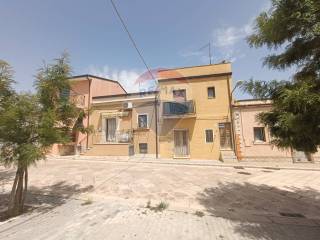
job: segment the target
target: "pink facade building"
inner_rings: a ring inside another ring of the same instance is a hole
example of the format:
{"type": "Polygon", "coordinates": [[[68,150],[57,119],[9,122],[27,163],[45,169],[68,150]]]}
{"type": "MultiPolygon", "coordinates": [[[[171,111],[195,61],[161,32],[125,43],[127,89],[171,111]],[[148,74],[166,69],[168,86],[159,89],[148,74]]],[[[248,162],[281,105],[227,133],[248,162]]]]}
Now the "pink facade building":
{"type": "MultiPolygon", "coordinates": [[[[258,113],[269,111],[272,107],[272,102],[269,100],[238,100],[233,105],[233,114],[235,138],[235,143],[236,154],[239,161],[286,161],[293,162],[291,161],[299,162],[306,161],[305,153],[293,151],[289,149],[285,150],[279,149],[270,143],[271,139],[270,131],[264,126],[260,124],[256,117],[258,113]]],[[[320,154],[319,151],[314,155],[315,161],[320,160],[320,154]]]]}
{"type": "MultiPolygon", "coordinates": [[[[70,99],[72,101],[79,107],[87,111],[91,108],[93,97],[121,94],[125,94],[126,90],[122,87],[120,83],[116,81],[104,78],[91,75],[80,75],[78,76],[74,76],[69,80],[71,84],[70,99]]],[[[87,134],[77,133],[75,137],[74,136],[75,141],[69,144],[65,145],[55,144],[52,149],[51,154],[56,155],[67,155],[72,154],[83,151],[88,147],[88,140],[89,136],[87,134]]],[[[83,122],[85,127],[89,127],[90,118],[90,114],[83,122]]]]}

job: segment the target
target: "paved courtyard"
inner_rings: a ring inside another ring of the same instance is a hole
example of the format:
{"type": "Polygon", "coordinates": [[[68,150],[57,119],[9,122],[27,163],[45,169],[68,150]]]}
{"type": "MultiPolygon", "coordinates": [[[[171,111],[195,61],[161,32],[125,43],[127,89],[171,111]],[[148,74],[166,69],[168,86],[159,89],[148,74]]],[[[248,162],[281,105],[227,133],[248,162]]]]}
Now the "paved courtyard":
{"type": "MultiPolygon", "coordinates": [[[[62,159],[45,161],[30,169],[29,173],[30,183],[30,193],[26,204],[35,209],[29,213],[6,222],[0,222],[0,239],[171,239],[319,239],[320,233],[320,171],[260,169],[206,166],[107,161],[62,159]],[[169,203],[169,208],[160,213],[146,207],[148,200],[154,206],[161,202],[169,203]]],[[[12,170],[0,169],[0,208],[5,205],[14,174],[12,170]]]]}

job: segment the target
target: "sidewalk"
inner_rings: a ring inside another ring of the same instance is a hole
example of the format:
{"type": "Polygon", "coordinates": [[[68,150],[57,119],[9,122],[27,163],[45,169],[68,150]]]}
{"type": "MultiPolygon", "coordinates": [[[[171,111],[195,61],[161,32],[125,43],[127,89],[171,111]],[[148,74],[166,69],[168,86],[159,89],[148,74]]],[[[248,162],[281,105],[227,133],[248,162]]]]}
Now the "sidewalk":
{"type": "MultiPolygon", "coordinates": [[[[123,239],[160,240],[165,239],[176,240],[180,239],[199,240],[203,240],[222,239],[227,240],[263,239],[267,240],[272,239],[294,240],[307,239],[314,240],[318,239],[320,232],[320,227],[316,224],[310,224],[304,221],[296,222],[286,218],[282,222],[272,220],[253,222],[243,219],[240,221],[210,215],[198,216],[194,213],[173,211],[169,208],[163,212],[155,212],[142,207],[132,206],[118,202],[94,202],[89,205],[82,205],[82,202],[78,200],[70,200],[65,204],[47,212],[21,216],[5,224],[0,224],[0,238],[8,240],[31,239],[49,239],[53,240],[64,239],[106,239],[110,240],[123,239]]],[[[258,215],[255,220],[260,217],[258,215]]]]}
{"type": "Polygon", "coordinates": [[[214,160],[178,159],[169,159],[159,158],[159,159],[148,157],[137,157],[115,156],[49,156],[48,159],[55,160],[62,160],[97,161],[115,162],[134,163],[162,164],[177,165],[205,166],[219,167],[238,168],[251,168],[279,170],[281,169],[290,170],[320,171],[320,162],[313,163],[302,163],[276,162],[242,162],[228,163],[224,163],[218,160],[214,160]]]}

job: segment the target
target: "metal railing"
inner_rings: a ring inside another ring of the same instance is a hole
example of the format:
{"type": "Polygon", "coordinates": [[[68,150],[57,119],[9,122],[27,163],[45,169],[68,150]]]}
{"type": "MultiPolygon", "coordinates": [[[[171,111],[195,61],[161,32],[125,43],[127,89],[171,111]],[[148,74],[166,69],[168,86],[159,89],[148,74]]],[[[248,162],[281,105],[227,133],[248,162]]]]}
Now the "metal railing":
{"type": "Polygon", "coordinates": [[[96,132],[92,135],[94,144],[113,143],[131,143],[133,140],[133,134],[131,130],[119,130],[112,133],[112,132],[108,134],[109,133],[103,132],[96,132]]]}
{"type": "Polygon", "coordinates": [[[184,115],[187,114],[191,114],[195,113],[195,108],[193,99],[188,101],[181,102],[173,101],[167,102],[163,102],[163,116],[184,115]]]}

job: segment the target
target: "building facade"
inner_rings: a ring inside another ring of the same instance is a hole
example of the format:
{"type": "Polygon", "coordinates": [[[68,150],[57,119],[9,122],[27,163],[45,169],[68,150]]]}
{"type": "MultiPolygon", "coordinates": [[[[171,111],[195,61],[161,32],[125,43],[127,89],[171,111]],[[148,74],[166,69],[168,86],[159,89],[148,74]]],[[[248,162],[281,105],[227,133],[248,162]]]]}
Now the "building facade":
{"type": "MultiPolygon", "coordinates": [[[[270,143],[272,139],[270,131],[257,120],[257,114],[269,111],[272,109],[272,102],[269,100],[240,100],[233,103],[233,116],[235,132],[236,154],[239,161],[275,161],[298,162],[306,162],[307,160],[303,152],[292,151],[291,149],[279,149],[270,143]]],[[[314,156],[315,160],[320,160],[320,154],[319,151],[314,156]]]]}
{"type": "MultiPolygon", "coordinates": [[[[90,156],[149,156],[170,159],[204,159],[221,160],[225,162],[232,161],[288,161],[302,162],[307,160],[304,154],[290,149],[281,150],[271,144],[272,139],[269,130],[257,121],[256,115],[262,112],[270,111],[272,107],[272,102],[257,100],[244,100],[234,101],[232,97],[232,72],[230,63],[217,64],[162,70],[157,72],[158,84],[158,91],[133,93],[127,93],[120,84],[116,81],[89,75],[75,76],[70,79],[71,85],[70,98],[76,105],[89,113],[83,122],[83,126],[92,128],[93,132],[89,134],[75,133],[74,140],[71,144],[53,146],[52,153],[58,155],[80,154],[90,156]]],[[[320,160],[319,150],[314,156],[316,161],[320,160]]]]}
{"type": "Polygon", "coordinates": [[[155,157],[157,151],[156,124],[156,100],[157,92],[144,92],[142,93],[133,93],[101,96],[93,97],[92,102],[92,107],[90,117],[90,125],[93,126],[93,131],[89,137],[89,145],[87,150],[83,155],[94,156],[151,156],[155,157]]]}
{"type": "Polygon", "coordinates": [[[231,118],[230,110],[231,104],[231,98],[230,91],[232,80],[231,64],[221,64],[191,67],[172,69],[159,71],[158,76],[160,112],[159,131],[159,142],[160,156],[163,158],[180,158],[203,159],[219,159],[222,151],[231,151],[233,154],[231,118]]]}
{"type": "MultiPolygon", "coordinates": [[[[69,95],[70,101],[74,102],[76,106],[83,109],[87,112],[91,109],[93,98],[99,96],[118,94],[122,94],[126,93],[125,89],[116,81],[112,80],[91,75],[81,75],[77,76],[74,76],[69,79],[71,87],[70,92],[66,93],[69,95]]],[[[85,152],[88,146],[89,135],[77,132],[73,138],[74,141],[68,144],[56,144],[52,146],[51,154],[56,155],[67,155],[85,152]]],[[[83,124],[85,127],[89,127],[90,115],[89,115],[84,119],[83,124]]]]}

